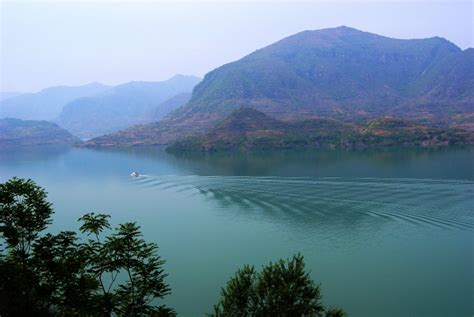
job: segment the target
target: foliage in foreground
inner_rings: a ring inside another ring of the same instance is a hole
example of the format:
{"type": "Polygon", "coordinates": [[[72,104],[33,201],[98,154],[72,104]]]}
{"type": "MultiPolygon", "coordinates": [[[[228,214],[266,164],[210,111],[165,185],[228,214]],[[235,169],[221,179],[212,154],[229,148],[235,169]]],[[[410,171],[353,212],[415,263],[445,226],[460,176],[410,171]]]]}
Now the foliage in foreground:
{"type": "Polygon", "coordinates": [[[56,234],[42,233],[51,222],[52,206],[46,199],[48,194],[31,180],[14,178],[0,185],[0,271],[0,315],[7,316],[174,316],[174,311],[164,306],[156,306],[156,299],[162,298],[170,293],[170,289],[163,279],[167,276],[163,270],[164,261],[157,254],[158,245],[143,240],[139,226],[135,223],[125,223],[112,230],[107,215],[90,213],[79,219],[82,224],[79,231],[88,237],[86,241],[81,240],[75,232],[65,231],[56,234]]]}
{"type": "Polygon", "coordinates": [[[316,285],[305,270],[304,257],[298,254],[290,260],[281,260],[276,263],[270,263],[258,273],[253,266],[245,266],[236,272],[235,276],[228,281],[226,287],[221,290],[221,299],[214,307],[214,313],[209,315],[214,317],[229,316],[249,317],[254,316],[314,316],[341,317],[347,316],[343,310],[335,308],[325,310],[321,302],[320,286],[316,285]]]}
{"type": "MultiPolygon", "coordinates": [[[[112,230],[107,215],[89,213],[80,218],[81,225],[79,230],[84,239],[79,238],[77,232],[65,231],[54,234],[44,232],[51,222],[52,206],[46,199],[48,194],[31,180],[14,178],[0,185],[0,316],[176,316],[175,311],[163,305],[157,305],[157,301],[170,293],[170,289],[164,280],[167,275],[163,269],[164,261],[157,254],[158,245],[144,241],[137,223],[125,223],[112,230]]],[[[325,309],[321,302],[320,288],[312,280],[306,271],[302,255],[296,255],[290,260],[271,263],[259,272],[249,265],[238,271],[222,290],[222,297],[211,316],[247,317],[268,316],[310,316],[345,317],[345,311],[336,308],[325,309]]]]}

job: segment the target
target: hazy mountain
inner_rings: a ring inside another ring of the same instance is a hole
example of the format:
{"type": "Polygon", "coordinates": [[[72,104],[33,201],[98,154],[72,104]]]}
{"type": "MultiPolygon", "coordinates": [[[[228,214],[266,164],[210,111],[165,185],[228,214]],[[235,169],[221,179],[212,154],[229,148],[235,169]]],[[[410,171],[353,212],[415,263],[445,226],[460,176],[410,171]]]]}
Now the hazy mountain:
{"type": "Polygon", "coordinates": [[[472,104],[474,100],[474,49],[470,48],[463,51],[460,51],[455,54],[450,55],[441,62],[434,65],[423,74],[420,77],[415,83],[415,88],[419,90],[418,94],[429,100],[440,100],[453,103],[457,101],[461,101],[472,104]]]}
{"type": "Polygon", "coordinates": [[[65,104],[75,99],[88,96],[96,95],[107,91],[110,87],[97,83],[92,83],[87,85],[74,87],[62,86],[54,87],[45,89],[37,93],[27,93],[9,98],[0,102],[0,118],[4,118],[9,117],[13,118],[39,120],[52,120],[58,116],[65,104]]]}
{"type": "Polygon", "coordinates": [[[203,135],[185,138],[170,145],[167,150],[174,153],[187,152],[257,151],[268,150],[283,150],[333,148],[359,148],[398,146],[431,146],[468,144],[474,142],[474,134],[463,130],[433,128],[405,120],[389,117],[369,120],[366,124],[357,125],[344,123],[331,119],[312,119],[300,121],[285,122],[271,118],[259,111],[249,108],[243,108],[235,111],[219,125],[203,135]]]}
{"type": "Polygon", "coordinates": [[[191,76],[177,75],[168,80],[160,82],[131,82],[116,86],[106,93],[98,96],[77,99],[67,104],[62,111],[57,121],[59,125],[81,138],[89,138],[107,133],[111,133],[138,123],[161,119],[170,111],[183,104],[188,100],[180,94],[191,92],[194,87],[201,79],[191,76]]]}
{"type": "Polygon", "coordinates": [[[191,92],[187,92],[176,95],[165,101],[160,104],[153,109],[151,111],[149,115],[149,119],[154,122],[154,121],[158,121],[165,117],[168,114],[180,107],[186,104],[190,99],[192,95],[191,92]]]}
{"type": "MultiPolygon", "coordinates": [[[[195,87],[192,97],[186,106],[179,108],[158,123],[136,127],[120,132],[120,140],[133,144],[140,141],[134,138],[144,138],[155,144],[165,144],[184,136],[209,130],[236,109],[243,106],[255,108],[277,119],[303,119],[323,117],[336,119],[347,122],[364,122],[369,119],[389,115],[394,115],[425,122],[448,125],[461,124],[468,127],[474,120],[473,66],[474,62],[472,48],[464,51],[447,40],[437,37],[425,39],[404,40],[385,37],[346,27],[336,28],[301,32],[259,50],[237,61],[222,66],[208,73],[199,85],[195,87]]],[[[114,135],[95,139],[90,145],[113,144],[114,135]]]]}
{"type": "Polygon", "coordinates": [[[12,92],[0,92],[0,102],[9,98],[11,98],[19,95],[22,93],[12,92]]]}
{"type": "Polygon", "coordinates": [[[0,147],[22,146],[43,145],[71,145],[79,143],[80,140],[67,131],[55,124],[47,121],[40,121],[24,120],[9,118],[4,119],[0,119],[0,147]]]}

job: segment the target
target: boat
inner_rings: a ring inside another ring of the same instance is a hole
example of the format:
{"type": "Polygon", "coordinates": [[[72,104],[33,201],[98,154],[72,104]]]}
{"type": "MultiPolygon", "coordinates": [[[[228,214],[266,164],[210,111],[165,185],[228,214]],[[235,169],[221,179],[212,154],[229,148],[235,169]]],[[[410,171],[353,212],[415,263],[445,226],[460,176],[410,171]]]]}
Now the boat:
{"type": "Polygon", "coordinates": [[[137,177],[141,175],[137,172],[135,171],[131,173],[130,176],[133,177],[137,177]]]}

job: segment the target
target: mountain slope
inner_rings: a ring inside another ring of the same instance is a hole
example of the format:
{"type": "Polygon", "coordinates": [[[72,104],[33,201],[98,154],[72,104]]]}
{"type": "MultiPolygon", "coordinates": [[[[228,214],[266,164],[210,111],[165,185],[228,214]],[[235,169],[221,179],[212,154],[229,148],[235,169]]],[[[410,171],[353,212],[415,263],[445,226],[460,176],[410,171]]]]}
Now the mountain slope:
{"type": "MultiPolygon", "coordinates": [[[[243,106],[254,108],[278,119],[286,120],[318,118],[331,118],[346,122],[360,123],[369,119],[389,115],[442,125],[458,124],[458,119],[469,117],[474,113],[474,95],[471,84],[474,79],[474,73],[472,69],[473,59],[471,50],[463,51],[447,40],[437,37],[425,39],[406,40],[394,39],[346,27],[301,32],[259,50],[239,60],[222,66],[208,73],[195,88],[188,104],[171,113],[159,123],[136,127],[120,132],[120,141],[129,144],[165,144],[185,136],[208,131],[235,110],[243,106]]],[[[114,144],[115,134],[92,141],[88,145],[114,144]]]]}
{"type": "Polygon", "coordinates": [[[3,100],[0,104],[0,118],[5,118],[9,117],[14,118],[36,120],[52,120],[58,116],[65,104],[75,99],[98,94],[103,93],[110,88],[99,83],[92,83],[87,85],[74,87],[62,86],[54,87],[45,89],[37,93],[26,93],[3,100]]]}
{"type": "Polygon", "coordinates": [[[12,92],[0,92],[0,101],[1,101],[17,96],[21,94],[22,93],[12,92]]]}
{"type": "Polygon", "coordinates": [[[79,143],[79,139],[57,125],[53,123],[45,121],[36,121],[7,118],[5,119],[0,119],[0,147],[24,146],[41,145],[73,145],[79,143]]]}
{"type": "Polygon", "coordinates": [[[474,134],[466,131],[432,128],[405,120],[389,117],[371,120],[365,124],[359,125],[348,124],[329,119],[313,119],[301,121],[284,122],[271,118],[259,111],[248,108],[243,108],[235,111],[219,125],[203,135],[185,138],[170,145],[167,150],[174,153],[187,152],[259,151],[266,150],[283,150],[331,148],[358,148],[400,146],[434,146],[472,143],[474,139],[474,134]]]}
{"type": "Polygon", "coordinates": [[[450,101],[452,100],[470,102],[474,101],[474,48],[469,48],[445,59],[441,62],[435,65],[420,76],[416,84],[420,86],[423,97],[432,100],[450,101]]]}
{"type": "Polygon", "coordinates": [[[185,92],[174,96],[167,100],[163,102],[150,111],[149,120],[153,122],[158,121],[165,117],[168,114],[180,107],[186,104],[190,99],[192,95],[191,92],[185,92]]]}
{"type": "MultiPolygon", "coordinates": [[[[438,75],[443,72],[429,71],[454,58],[463,52],[452,43],[440,38],[435,38],[416,40],[403,40],[393,39],[345,27],[301,32],[255,52],[238,61],[223,66],[207,74],[201,84],[197,86],[187,107],[174,114],[174,119],[194,121],[196,114],[228,113],[243,105],[252,107],[279,118],[304,118],[310,116],[329,116],[346,120],[351,120],[387,114],[394,107],[428,95],[430,91],[420,91],[420,78],[424,73],[424,87],[432,87],[440,79],[438,75]]],[[[458,100],[458,95],[446,97],[458,100]]],[[[459,76],[474,76],[470,73],[459,76]]]]}
{"type": "Polygon", "coordinates": [[[92,97],[78,99],[71,102],[64,107],[57,121],[59,125],[76,135],[83,138],[89,138],[107,133],[113,132],[141,122],[150,122],[150,112],[154,111],[153,116],[156,116],[156,112],[162,111],[161,116],[166,115],[170,111],[174,109],[172,105],[164,105],[161,108],[160,104],[173,97],[182,93],[189,93],[201,79],[191,76],[178,75],[168,80],[160,82],[132,82],[113,87],[108,93],[92,97]]]}

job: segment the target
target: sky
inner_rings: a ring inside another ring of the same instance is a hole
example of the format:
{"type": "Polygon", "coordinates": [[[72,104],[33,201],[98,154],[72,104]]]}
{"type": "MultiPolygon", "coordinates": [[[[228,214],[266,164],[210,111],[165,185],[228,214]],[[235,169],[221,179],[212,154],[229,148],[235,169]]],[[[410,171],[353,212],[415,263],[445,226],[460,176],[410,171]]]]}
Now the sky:
{"type": "Polygon", "coordinates": [[[213,1],[166,1],[136,0],[132,1],[92,0],[77,1],[0,0],[0,92],[35,92],[48,87],[62,85],[74,86],[95,82],[113,85],[134,80],[155,81],[164,80],[176,74],[186,74],[202,77],[209,71],[224,64],[238,59],[256,50],[297,32],[344,25],[391,37],[407,39],[440,36],[449,40],[463,49],[474,46],[474,14],[473,1],[456,2],[451,0],[433,1],[426,0],[389,2],[384,0],[358,1],[335,0],[330,2],[320,1],[213,1]]]}

